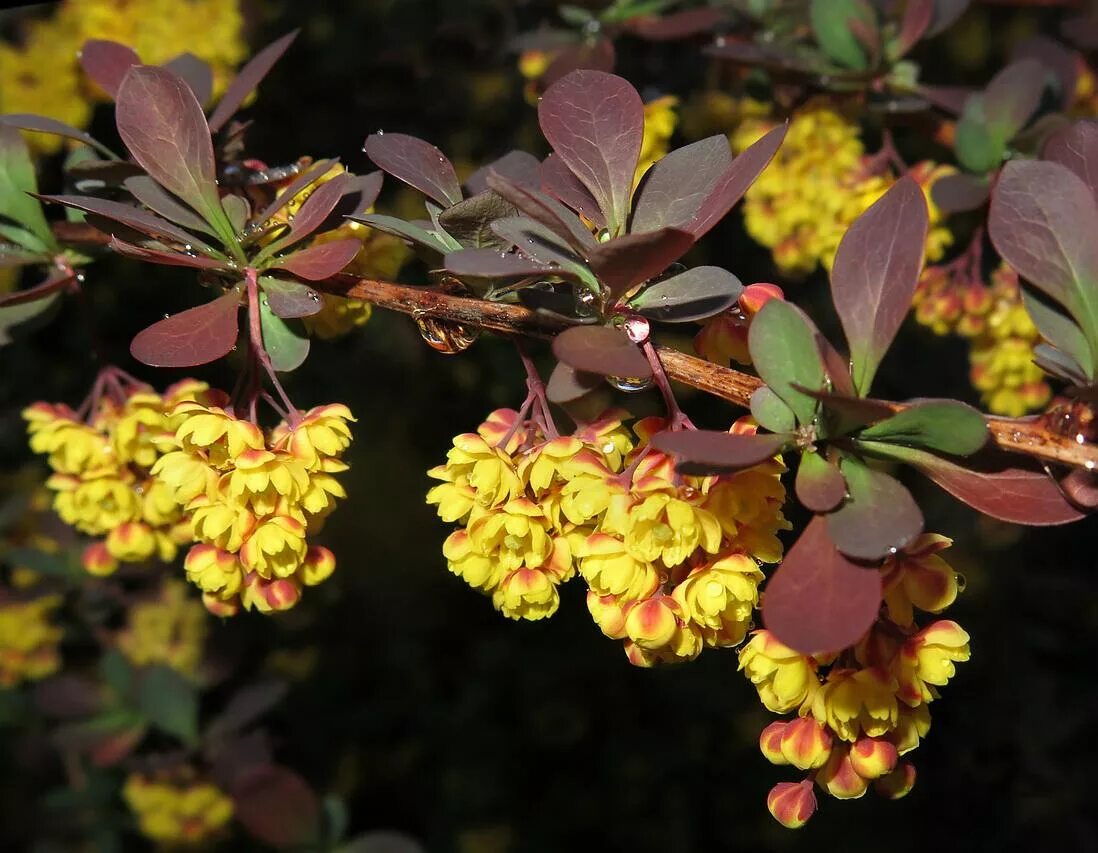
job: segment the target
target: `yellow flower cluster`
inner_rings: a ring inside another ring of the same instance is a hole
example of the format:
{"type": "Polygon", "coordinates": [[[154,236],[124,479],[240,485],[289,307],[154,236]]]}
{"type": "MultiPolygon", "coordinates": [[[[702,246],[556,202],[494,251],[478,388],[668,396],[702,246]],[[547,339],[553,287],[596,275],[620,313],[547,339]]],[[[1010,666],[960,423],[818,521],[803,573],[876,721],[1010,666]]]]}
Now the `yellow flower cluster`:
{"type": "Polygon", "coordinates": [[[333,475],[348,468],[340,458],[351,442],[351,413],[342,403],[316,407],[265,434],[258,426],[220,407],[193,402],[178,405],[172,415],[180,420],[174,435],[174,449],[159,459],[151,472],[190,515],[190,536],[197,542],[185,557],[186,576],[203,591],[203,600],[210,612],[230,616],[242,606],[265,613],[288,609],[298,602],[303,586],[317,585],[333,573],[336,559],[328,549],[307,544],[306,535],[317,532],[345,491],[333,475]]]}
{"type": "Polygon", "coordinates": [[[512,410],[497,410],[476,432],[456,436],[446,462],[427,473],[442,482],[427,493],[442,520],[461,524],[442,547],[451,572],[492,597],[494,606],[510,619],[539,619],[552,615],[559,606],[558,586],[578,573],[588,583],[588,607],[595,622],[608,637],[624,640],[628,660],[642,666],[697,657],[704,646],[728,647],[740,643],[747,632],[763,575],[757,561],[776,562],[782,554],[776,532],[788,526],[780,512],[785,494],[779,478],[784,468],[776,461],[720,477],[684,477],[675,473],[672,459],[650,446],[649,438],[665,425],[659,418],[646,418],[627,431],[622,410],[610,410],[572,435],[548,439],[512,410]]]}
{"type": "MultiPolygon", "coordinates": [[[[820,265],[829,270],[842,237],[853,222],[891,187],[896,179],[887,163],[865,155],[858,125],[825,100],[817,100],[793,113],[784,142],[769,165],[746,193],[744,204],[745,227],[751,237],[771,251],[775,264],[786,275],[806,275],[820,265]]],[[[930,187],[938,178],[954,170],[925,161],[909,170],[924,190],[930,212],[930,228],[926,249],[927,260],[937,261],[952,242],[952,235],[942,223],[942,214],[930,199],[930,187]]],[[[730,135],[733,150],[743,151],[776,125],[770,118],[745,118],[730,135]]]]}
{"type": "Polygon", "coordinates": [[[895,799],[905,795],[914,784],[915,768],[899,758],[917,747],[930,728],[930,704],[955,672],[955,664],[969,659],[969,635],[955,622],[939,619],[920,629],[915,620],[915,610],[938,614],[954,601],[958,592],[957,575],[938,554],[952,542],[941,536],[926,533],[899,555],[886,561],[881,569],[885,603],[883,614],[857,646],[828,656],[806,656],[787,648],[766,630],[757,631],[740,652],[740,667],[755,686],[763,705],[777,714],[795,713],[793,720],[774,722],[761,733],[760,749],[770,762],[810,772],[806,783],[780,783],[767,801],[775,818],[790,828],[802,825],[816,808],[811,782],[837,799],[861,798],[872,782],[880,795],[895,799]]]}
{"type": "Polygon", "coordinates": [[[1043,372],[1033,361],[1035,347],[1041,342],[1041,335],[1025,310],[1016,272],[1004,262],[992,274],[989,285],[960,269],[950,266],[929,267],[924,272],[914,299],[914,313],[917,321],[940,335],[951,333],[970,339],[970,379],[987,408],[995,414],[1017,417],[1046,406],[1053,394],[1043,372]]]}
{"type": "MultiPolygon", "coordinates": [[[[243,17],[235,0],[66,0],[56,5],[51,17],[28,22],[25,39],[18,45],[0,43],[0,112],[35,112],[84,128],[91,116],[91,98],[98,94],[82,75],[77,59],[82,44],[89,39],[108,39],[132,46],[146,64],[162,64],[188,51],[212,66],[216,93],[225,89],[232,71],[248,54],[243,35],[243,17]]],[[[62,146],[60,137],[34,133],[28,137],[35,149],[43,153],[53,153],[62,146]]]]}
{"type": "Polygon", "coordinates": [[[141,833],[149,839],[162,844],[187,846],[202,844],[214,838],[232,819],[234,811],[232,800],[211,782],[193,782],[180,783],[151,779],[135,772],[128,776],[122,790],[122,796],[137,819],[141,833]]]}
{"type": "Polygon", "coordinates": [[[167,562],[174,559],[178,546],[191,540],[185,512],[166,487],[152,476],[151,469],[170,446],[177,419],[168,413],[183,401],[208,400],[214,394],[205,383],[187,379],[168,388],[162,396],[146,386],[119,383],[109,369],[101,378],[107,392],[100,394],[87,421],[64,404],[35,403],[24,410],[32,451],[46,456],[53,473],[46,484],[54,493],[53,508],[65,522],[91,537],[105,537],[85,549],[83,563],[89,573],[101,576],[113,573],[120,562],[138,562],[154,558],[167,562]]]}
{"type": "Polygon", "coordinates": [[[662,96],[644,104],[644,130],[641,149],[634,179],[634,187],[638,184],[643,176],[652,165],[668,153],[670,141],[678,124],[678,117],[676,110],[680,100],[674,96],[662,96]]]}
{"type": "Polygon", "coordinates": [[[165,580],[156,598],[139,602],[130,608],[126,627],[116,635],[116,645],[128,660],[139,666],[163,664],[192,679],[197,676],[208,628],[208,615],[204,607],[196,600],[188,596],[186,584],[175,580],[165,580]]]}
{"type": "Polygon", "coordinates": [[[0,688],[10,688],[25,680],[36,680],[44,678],[56,672],[61,664],[59,648],[63,633],[61,628],[52,624],[50,618],[61,602],[60,596],[45,596],[26,601],[0,600],[0,688]]]}

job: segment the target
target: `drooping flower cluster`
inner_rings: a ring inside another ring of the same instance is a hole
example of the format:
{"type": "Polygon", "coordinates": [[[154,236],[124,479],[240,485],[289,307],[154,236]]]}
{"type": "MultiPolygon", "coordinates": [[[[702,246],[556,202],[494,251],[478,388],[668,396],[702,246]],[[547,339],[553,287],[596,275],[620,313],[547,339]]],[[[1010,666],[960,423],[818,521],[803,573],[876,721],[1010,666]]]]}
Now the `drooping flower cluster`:
{"type": "Polygon", "coordinates": [[[62,629],[51,622],[51,616],[61,602],[60,596],[42,596],[26,601],[0,600],[0,688],[11,688],[23,681],[39,680],[52,674],[60,668],[61,662],[59,647],[63,634],[62,629]]]}
{"type": "Polygon", "coordinates": [[[695,658],[705,646],[727,647],[739,644],[748,630],[763,575],[757,561],[776,562],[782,554],[776,531],[788,527],[780,511],[785,494],[779,478],[784,469],[778,460],[719,478],[676,475],[673,460],[648,444],[651,436],[666,424],[661,418],[647,418],[626,429],[622,410],[609,410],[571,435],[549,439],[511,410],[498,410],[476,432],[456,436],[447,463],[428,472],[442,483],[428,491],[427,502],[436,505],[441,519],[462,525],[446,540],[443,550],[451,572],[491,596],[496,609],[513,619],[540,619],[552,615],[559,606],[558,586],[578,573],[588,585],[587,605],[595,622],[608,637],[624,640],[628,660],[641,666],[695,658]]]}
{"type": "Polygon", "coordinates": [[[318,531],[345,491],[333,475],[348,468],[340,458],[351,442],[351,413],[342,403],[317,407],[293,418],[293,424],[281,423],[267,434],[256,424],[220,407],[193,402],[178,405],[172,415],[180,421],[174,435],[175,449],[163,456],[152,469],[158,480],[190,515],[190,535],[198,543],[189,550],[184,563],[188,578],[202,590],[205,606],[219,616],[235,613],[240,606],[266,613],[287,609],[298,602],[303,587],[316,585],[331,575],[335,567],[334,555],[326,548],[308,544],[307,535],[318,531]]]}
{"type": "Polygon", "coordinates": [[[795,714],[794,719],[774,722],[761,732],[760,749],[770,762],[809,772],[804,781],[778,783],[767,798],[770,811],[783,825],[794,828],[802,825],[817,808],[812,783],[838,800],[862,797],[871,783],[880,795],[893,799],[904,796],[915,783],[915,767],[900,758],[915,749],[928,732],[931,720],[929,705],[955,673],[955,664],[969,659],[969,635],[955,622],[940,619],[920,628],[915,621],[915,612],[939,613],[954,601],[958,592],[957,575],[938,553],[952,543],[944,537],[927,533],[881,568],[884,600],[881,617],[858,644],[835,655],[807,656],[786,647],[766,630],[757,631],[740,652],[740,668],[756,687],[762,703],[775,714],[795,714]]]}
{"type": "Polygon", "coordinates": [[[212,782],[194,780],[182,782],[154,779],[134,772],[127,778],[122,791],[122,796],[135,816],[141,833],[149,839],[162,844],[189,846],[208,842],[220,833],[234,816],[233,801],[212,782]]]}
{"type": "Polygon", "coordinates": [[[203,648],[209,627],[209,616],[204,607],[194,598],[188,596],[187,587],[181,581],[165,580],[156,598],[138,603],[129,608],[127,626],[115,636],[117,647],[128,660],[138,666],[161,664],[168,666],[189,678],[196,677],[203,654],[203,648]]]}
{"type": "Polygon", "coordinates": [[[184,401],[211,400],[218,395],[204,383],[189,379],[173,385],[160,395],[147,386],[119,381],[111,367],[101,375],[98,399],[94,395],[86,419],[64,404],[36,403],[23,410],[33,451],[45,456],[53,472],[46,484],[54,492],[53,508],[66,523],[91,537],[103,537],[84,550],[83,566],[94,575],[111,575],[120,562],[139,562],[154,558],[172,561],[179,547],[192,539],[184,511],[169,489],[151,475],[151,469],[171,445],[176,419],[170,412],[184,401]]]}
{"type": "MultiPolygon", "coordinates": [[[[770,164],[746,192],[744,204],[745,227],[751,237],[772,251],[774,262],[783,273],[796,276],[811,273],[818,264],[829,270],[842,237],[853,222],[891,187],[897,178],[887,157],[865,155],[859,126],[827,101],[817,100],[794,112],[784,142],[770,164]]],[[[953,169],[926,161],[914,165],[908,172],[921,185],[929,207],[930,226],[925,253],[929,262],[937,261],[952,242],[952,235],[942,223],[942,214],[930,199],[930,188],[936,180],[953,169]]],[[[776,125],[770,118],[745,118],[729,136],[735,151],[743,151],[776,125]]]]}
{"type": "Polygon", "coordinates": [[[928,267],[924,272],[914,298],[914,313],[917,321],[940,335],[952,333],[970,339],[970,380],[991,412],[1016,417],[1044,407],[1051,399],[1051,389],[1041,369],[1033,362],[1034,350],[1042,339],[1024,306],[1016,272],[1004,262],[999,265],[986,283],[964,263],[928,267]]]}

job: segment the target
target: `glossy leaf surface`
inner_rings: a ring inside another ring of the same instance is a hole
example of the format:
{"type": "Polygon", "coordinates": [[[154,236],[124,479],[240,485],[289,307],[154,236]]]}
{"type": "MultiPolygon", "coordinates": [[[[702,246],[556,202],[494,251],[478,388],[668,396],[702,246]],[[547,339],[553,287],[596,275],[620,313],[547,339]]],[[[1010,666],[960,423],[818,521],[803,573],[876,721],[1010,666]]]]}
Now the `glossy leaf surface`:
{"type": "Polygon", "coordinates": [[[276,260],[275,266],[309,281],[318,281],[331,277],[344,269],[363,247],[358,239],[346,239],[313,245],[276,260]]]}
{"type": "Polygon", "coordinates": [[[846,483],[849,497],[839,508],[826,516],[829,534],[838,549],[851,558],[862,560],[879,560],[898,552],[922,533],[924,522],[922,513],[907,489],[893,477],[848,457],[841,463],[841,472],[846,483]]]}
{"type": "Polygon", "coordinates": [[[859,438],[920,447],[954,455],[968,456],[974,453],[986,444],[989,435],[985,419],[979,411],[958,401],[937,400],[915,403],[901,411],[862,430],[859,438]]]}
{"type": "Polygon", "coordinates": [[[651,319],[673,323],[695,321],[715,315],[732,306],[743,291],[743,286],[739,279],[727,270],[713,266],[699,266],[658,281],[650,285],[630,301],[630,306],[651,319]]]}
{"type": "Polygon", "coordinates": [[[720,472],[751,467],[771,459],[789,443],[791,436],[779,434],[739,434],[710,430],[678,430],[660,432],[652,437],[652,446],[663,452],[673,454],[685,462],[693,463],[692,469],[704,468],[716,472],[720,472]]]}
{"type": "Polygon", "coordinates": [[[838,467],[818,453],[805,451],[801,456],[795,479],[795,493],[801,504],[813,512],[825,513],[835,509],[845,498],[847,490],[846,483],[838,467]]]}
{"type": "Polygon", "coordinates": [[[460,183],[451,163],[436,146],[416,137],[400,133],[377,133],[367,137],[364,148],[365,152],[376,165],[389,174],[408,184],[446,208],[462,200],[460,183]]]}
{"type": "Polygon", "coordinates": [[[552,348],[557,359],[580,371],[585,371],[604,376],[644,379],[652,376],[652,369],[642,352],[628,337],[624,331],[606,326],[578,326],[567,329],[554,338],[552,348]]]}
{"type": "Polygon", "coordinates": [[[238,330],[237,317],[239,306],[239,293],[232,291],[212,301],[173,315],[154,324],[138,334],[131,343],[130,352],[138,360],[153,367],[193,367],[213,361],[226,355],[236,343],[238,330]]]}
{"type": "Polygon", "coordinates": [[[293,320],[286,321],[275,315],[268,304],[260,302],[260,317],[263,342],[275,370],[281,372],[288,372],[294,370],[304,362],[310,349],[310,341],[301,328],[299,321],[293,320]]]}

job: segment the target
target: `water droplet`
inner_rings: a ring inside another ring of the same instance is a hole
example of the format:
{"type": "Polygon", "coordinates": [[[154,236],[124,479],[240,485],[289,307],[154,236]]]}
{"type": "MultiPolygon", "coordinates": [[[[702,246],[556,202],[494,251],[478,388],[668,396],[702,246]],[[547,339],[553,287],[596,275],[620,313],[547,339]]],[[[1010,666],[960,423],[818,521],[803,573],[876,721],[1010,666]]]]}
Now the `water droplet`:
{"type": "Polygon", "coordinates": [[[612,441],[608,441],[601,448],[602,452],[609,454],[615,451],[616,447],[612,441]]]}
{"type": "Polygon", "coordinates": [[[893,546],[888,548],[888,553],[893,556],[894,556],[899,553],[898,552],[898,548],[897,548],[893,546]]]}
{"type": "Polygon", "coordinates": [[[1088,460],[1085,464],[1086,470],[1094,470],[1097,464],[1092,460],[1088,460]]]}
{"type": "Polygon", "coordinates": [[[623,327],[630,340],[635,344],[641,344],[648,340],[650,333],[650,324],[646,318],[639,316],[634,316],[624,320],[623,327]]]}
{"type": "Polygon", "coordinates": [[[168,313],[164,313],[166,314],[163,314],[163,319],[169,319],[170,315],[168,313]]]}
{"type": "Polygon", "coordinates": [[[84,283],[86,280],[86,276],[82,273],[78,273],[76,276],[76,281],[79,283],[84,283]]]}
{"type": "Polygon", "coordinates": [[[456,323],[438,320],[434,318],[424,317],[413,317],[421,336],[426,343],[438,352],[449,355],[459,353],[470,347],[479,337],[480,329],[472,328],[456,323]]]}
{"type": "Polygon", "coordinates": [[[1082,445],[1086,443],[1086,436],[1082,433],[1077,433],[1075,437],[1076,444],[1082,445]]]}
{"type": "Polygon", "coordinates": [[[652,377],[625,377],[607,376],[607,381],[611,386],[621,391],[630,393],[642,391],[650,387],[653,381],[652,377]]]}
{"type": "Polygon", "coordinates": [[[964,592],[967,586],[967,580],[966,576],[960,573],[955,573],[954,577],[957,587],[958,592],[964,592]]]}
{"type": "Polygon", "coordinates": [[[309,291],[309,298],[312,302],[317,303],[321,303],[321,296],[315,291],[309,291]]]}
{"type": "Polygon", "coordinates": [[[723,47],[727,44],[727,39],[723,36],[718,36],[715,40],[715,45],[718,47],[723,47]]]}
{"type": "Polygon", "coordinates": [[[234,344],[231,348],[231,351],[236,351],[238,347],[234,344]]]}
{"type": "Polygon", "coordinates": [[[134,493],[139,496],[143,495],[145,491],[144,487],[142,485],[138,485],[134,487],[134,493]]]}
{"type": "Polygon", "coordinates": [[[190,244],[184,244],[183,248],[184,252],[189,253],[193,252],[193,246],[190,244]]]}
{"type": "Polygon", "coordinates": [[[381,136],[383,136],[385,132],[383,129],[379,129],[376,131],[376,135],[381,136]]]}

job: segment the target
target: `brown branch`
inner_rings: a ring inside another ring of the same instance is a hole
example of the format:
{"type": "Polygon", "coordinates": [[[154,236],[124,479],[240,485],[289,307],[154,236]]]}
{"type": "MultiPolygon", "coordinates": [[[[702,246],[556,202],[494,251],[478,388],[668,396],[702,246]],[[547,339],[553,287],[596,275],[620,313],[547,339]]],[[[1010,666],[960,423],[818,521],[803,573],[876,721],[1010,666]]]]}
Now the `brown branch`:
{"type": "MultiPolygon", "coordinates": [[[[540,315],[522,306],[448,295],[434,288],[409,286],[341,275],[312,285],[321,291],[367,301],[377,306],[422,318],[428,317],[506,333],[548,338],[567,327],[566,323],[540,315]]],[[[1091,468],[1098,467],[1098,446],[1050,432],[1034,419],[1011,419],[988,416],[987,420],[993,443],[1002,450],[1027,456],[1043,462],[1091,468]]],[[[674,380],[714,395],[739,406],[748,407],[751,394],[763,384],[759,378],[665,347],[658,347],[659,354],[669,376],[674,380]]]]}

